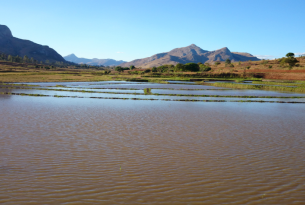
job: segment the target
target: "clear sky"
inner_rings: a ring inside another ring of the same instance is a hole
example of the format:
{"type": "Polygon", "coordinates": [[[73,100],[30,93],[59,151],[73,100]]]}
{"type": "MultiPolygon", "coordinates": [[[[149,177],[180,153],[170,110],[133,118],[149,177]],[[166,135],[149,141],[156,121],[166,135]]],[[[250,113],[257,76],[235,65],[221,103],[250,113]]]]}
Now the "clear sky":
{"type": "Polygon", "coordinates": [[[215,50],[227,46],[231,51],[246,52],[265,58],[283,57],[288,52],[305,53],[305,0],[174,0],[25,0],[0,1],[0,24],[8,26],[15,37],[31,40],[37,43],[50,46],[63,56],[73,53],[79,57],[92,58],[112,58],[118,60],[130,61],[135,59],[147,57],[157,53],[170,51],[175,48],[195,44],[205,50],[215,50]]]}

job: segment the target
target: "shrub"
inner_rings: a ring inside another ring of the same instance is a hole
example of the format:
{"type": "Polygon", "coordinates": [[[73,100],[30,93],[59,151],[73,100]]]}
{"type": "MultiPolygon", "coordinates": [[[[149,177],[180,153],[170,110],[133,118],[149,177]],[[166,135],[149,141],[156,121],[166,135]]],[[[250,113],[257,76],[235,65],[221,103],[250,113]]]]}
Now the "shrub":
{"type": "Polygon", "coordinates": [[[176,64],[176,65],[174,69],[176,71],[184,71],[185,70],[185,66],[183,64],[180,63],[176,64]]]}
{"type": "Polygon", "coordinates": [[[195,63],[187,63],[184,65],[185,69],[185,70],[190,71],[196,72],[199,71],[199,65],[195,63]]]}
{"type": "Polygon", "coordinates": [[[263,65],[265,65],[269,62],[266,60],[262,60],[261,63],[263,65]]]}
{"type": "Polygon", "coordinates": [[[117,66],[115,69],[115,71],[122,72],[124,70],[121,66],[117,66]]]}
{"type": "Polygon", "coordinates": [[[227,60],[226,58],[225,64],[226,66],[230,64],[231,64],[231,60],[228,58],[227,60]]]}
{"type": "Polygon", "coordinates": [[[166,72],[168,70],[168,66],[164,65],[157,67],[157,71],[160,72],[166,72]]]}
{"type": "Polygon", "coordinates": [[[157,68],[155,67],[153,67],[151,71],[153,72],[157,72],[157,68]]]}
{"type": "MultiPolygon", "coordinates": [[[[283,65],[287,63],[289,66],[290,67],[292,67],[296,65],[296,63],[300,62],[295,58],[293,57],[286,57],[288,58],[284,58],[280,59],[280,64],[283,65]]],[[[286,55],[287,56],[289,53],[286,55]]]]}
{"type": "Polygon", "coordinates": [[[215,66],[219,66],[217,65],[222,64],[218,61],[217,60],[214,64],[215,66]]]}
{"type": "Polygon", "coordinates": [[[202,64],[198,67],[200,67],[200,71],[204,72],[212,70],[210,69],[212,68],[206,65],[202,64]]]}

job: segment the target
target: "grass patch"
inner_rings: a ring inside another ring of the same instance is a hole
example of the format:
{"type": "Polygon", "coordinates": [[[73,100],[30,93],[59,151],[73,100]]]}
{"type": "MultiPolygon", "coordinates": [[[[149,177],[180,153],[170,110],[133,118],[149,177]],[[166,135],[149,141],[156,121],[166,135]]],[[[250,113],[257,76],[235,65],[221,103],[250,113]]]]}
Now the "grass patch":
{"type": "Polygon", "coordinates": [[[273,85],[288,86],[304,87],[305,87],[305,82],[303,81],[297,83],[293,82],[270,82],[266,81],[268,82],[264,81],[252,81],[253,84],[258,84],[269,85],[273,85]]]}
{"type": "Polygon", "coordinates": [[[73,96],[69,96],[51,95],[33,94],[19,93],[1,92],[0,94],[9,95],[29,96],[36,97],[47,97],[66,98],[84,98],[103,99],[109,99],[128,100],[146,100],[168,101],[175,101],[194,102],[229,102],[248,103],[254,103],[252,102],[261,103],[293,103],[304,104],[305,102],[301,102],[287,101],[288,102],[282,101],[273,101],[253,100],[210,100],[190,99],[163,99],[143,98],[129,98],[109,97],[91,97],[73,96]]]}
{"type": "Polygon", "coordinates": [[[266,85],[268,86],[262,85],[254,85],[244,84],[226,83],[220,83],[216,82],[218,83],[207,83],[204,85],[208,85],[218,87],[232,88],[239,89],[253,89],[264,90],[281,91],[290,92],[305,93],[305,87],[292,87],[276,86],[272,86],[266,85]]]}

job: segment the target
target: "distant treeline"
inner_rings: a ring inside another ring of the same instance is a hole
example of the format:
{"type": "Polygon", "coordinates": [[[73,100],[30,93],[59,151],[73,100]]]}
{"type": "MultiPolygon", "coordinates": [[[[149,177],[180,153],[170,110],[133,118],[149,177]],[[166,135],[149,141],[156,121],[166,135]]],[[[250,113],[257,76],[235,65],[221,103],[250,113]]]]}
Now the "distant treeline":
{"type": "Polygon", "coordinates": [[[26,55],[22,57],[18,56],[8,55],[4,53],[0,53],[0,60],[11,62],[22,63],[40,64],[46,64],[50,65],[51,64],[64,65],[68,63],[60,61],[51,62],[50,60],[46,60],[43,62],[44,61],[39,61],[33,58],[30,58],[27,56],[26,55]]]}
{"type": "MultiPolygon", "coordinates": [[[[186,72],[190,71],[191,72],[195,72],[202,71],[202,72],[211,70],[211,68],[208,63],[204,64],[200,63],[189,63],[183,64],[179,63],[175,65],[162,65],[158,67],[154,67],[150,69],[147,69],[144,71],[149,72],[157,72],[161,73],[168,72],[186,72]]],[[[134,67],[136,66],[131,65],[130,67],[126,67],[116,66],[115,69],[116,71],[121,72],[125,70],[128,70],[141,69],[140,67],[138,68],[134,67]]]]}
{"type": "Polygon", "coordinates": [[[81,69],[94,69],[103,70],[106,68],[103,66],[96,66],[84,64],[76,64],[72,62],[66,61],[52,61],[47,59],[44,61],[39,61],[33,58],[30,58],[27,56],[26,55],[22,57],[17,55],[18,56],[9,55],[4,53],[0,53],[0,61],[4,61],[16,63],[28,64],[32,64],[36,65],[37,68],[41,67],[41,66],[46,68],[47,69],[59,67],[62,68],[68,68],[81,69]]]}
{"type": "Polygon", "coordinates": [[[81,64],[74,64],[76,70],[77,69],[93,69],[104,70],[106,67],[102,65],[98,66],[100,65],[95,65],[81,64]]]}

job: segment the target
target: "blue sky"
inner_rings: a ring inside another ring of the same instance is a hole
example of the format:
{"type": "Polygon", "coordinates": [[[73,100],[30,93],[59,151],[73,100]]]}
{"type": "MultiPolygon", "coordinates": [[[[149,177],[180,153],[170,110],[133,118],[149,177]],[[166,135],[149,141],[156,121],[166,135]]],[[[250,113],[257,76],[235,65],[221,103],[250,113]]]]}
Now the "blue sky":
{"type": "Polygon", "coordinates": [[[200,0],[78,0],[11,0],[9,1],[1,1],[0,8],[0,24],[8,26],[15,37],[31,40],[37,43],[50,46],[63,56],[73,53],[79,57],[94,58],[112,58],[118,60],[130,61],[135,59],[147,57],[157,53],[170,51],[175,48],[195,44],[205,50],[215,50],[227,46],[231,51],[246,52],[266,58],[276,58],[284,56],[288,52],[305,53],[305,0],[200,0]]]}

